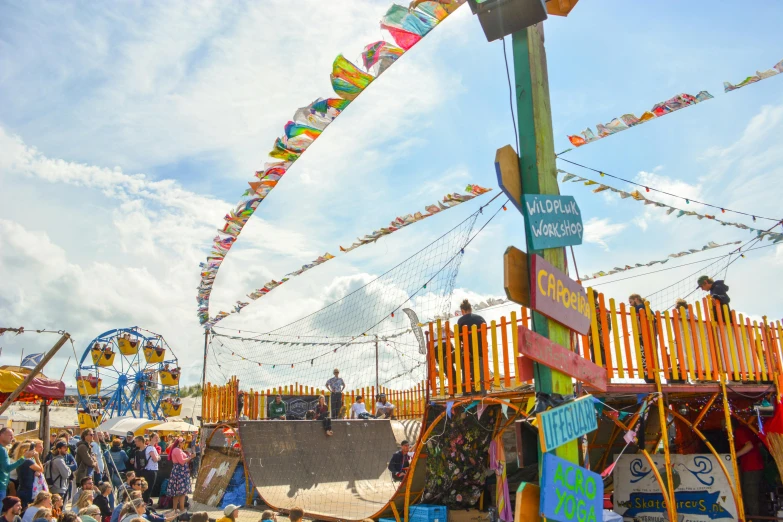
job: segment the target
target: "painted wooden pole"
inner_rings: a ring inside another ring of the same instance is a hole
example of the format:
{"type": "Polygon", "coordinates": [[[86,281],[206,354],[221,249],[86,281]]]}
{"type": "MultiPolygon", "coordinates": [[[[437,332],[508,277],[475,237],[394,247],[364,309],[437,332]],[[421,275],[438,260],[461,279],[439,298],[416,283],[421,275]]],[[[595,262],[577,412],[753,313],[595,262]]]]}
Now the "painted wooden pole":
{"type": "MultiPolygon", "coordinates": [[[[512,42],[518,116],[520,169],[523,191],[528,194],[559,194],[556,170],[548,77],[544,45],[543,24],[538,24],[513,34],[512,42]]],[[[540,364],[534,364],[535,392],[569,394],[573,393],[571,378],[540,364]]],[[[566,348],[570,348],[570,333],[568,329],[536,312],[532,312],[532,324],[533,330],[566,348]]],[[[532,235],[526,222],[526,233],[528,261],[533,260],[533,254],[538,254],[558,269],[565,271],[565,255],[563,247],[536,251],[532,248],[532,235]]],[[[574,463],[579,463],[578,445],[576,439],[556,448],[555,455],[574,463]]],[[[543,463],[543,458],[539,458],[539,463],[543,463]]]]}

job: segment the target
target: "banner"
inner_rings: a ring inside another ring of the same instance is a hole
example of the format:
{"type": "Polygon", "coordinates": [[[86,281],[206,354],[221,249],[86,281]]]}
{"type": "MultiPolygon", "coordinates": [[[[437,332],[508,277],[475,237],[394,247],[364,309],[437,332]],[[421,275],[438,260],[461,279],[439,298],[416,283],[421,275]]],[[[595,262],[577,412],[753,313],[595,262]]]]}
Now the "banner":
{"type": "MultiPolygon", "coordinates": [[[[684,455],[674,454],[670,456],[675,494],[676,507],[680,522],[704,522],[716,520],[737,520],[737,511],[728,482],[719,464],[712,454],[684,455]]],[[[638,518],[647,522],[666,522],[668,517],[660,486],[646,460],[640,455],[623,455],[617,461],[613,471],[614,488],[614,511],[626,518],[638,518]]],[[[662,478],[666,480],[665,460],[663,455],[656,454],[651,456],[662,478]]],[[[730,454],[719,455],[733,480],[733,468],[730,454]]]]}

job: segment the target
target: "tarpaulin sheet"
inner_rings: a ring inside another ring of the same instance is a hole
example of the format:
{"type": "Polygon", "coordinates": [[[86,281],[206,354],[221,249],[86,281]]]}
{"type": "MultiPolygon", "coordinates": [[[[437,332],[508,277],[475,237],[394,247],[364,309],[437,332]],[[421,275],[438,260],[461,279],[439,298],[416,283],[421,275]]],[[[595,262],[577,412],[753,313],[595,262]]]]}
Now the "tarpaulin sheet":
{"type": "MultiPolygon", "coordinates": [[[[56,400],[63,399],[65,395],[65,384],[61,381],[40,377],[36,377],[27,385],[23,392],[17,400],[25,401],[29,401],[41,399],[52,399],[56,400]]],[[[20,387],[26,377],[25,373],[8,369],[0,369],[0,394],[5,397],[20,387]]]]}

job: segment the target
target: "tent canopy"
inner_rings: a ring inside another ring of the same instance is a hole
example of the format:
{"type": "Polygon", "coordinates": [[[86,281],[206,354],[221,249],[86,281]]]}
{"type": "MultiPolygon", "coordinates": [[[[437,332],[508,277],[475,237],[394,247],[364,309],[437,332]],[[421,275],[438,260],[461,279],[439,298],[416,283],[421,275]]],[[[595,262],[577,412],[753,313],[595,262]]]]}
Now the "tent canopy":
{"type": "Polygon", "coordinates": [[[146,429],[153,431],[160,431],[183,432],[195,432],[199,431],[199,427],[189,423],[182,421],[176,421],[172,422],[166,422],[146,429]]]}
{"type": "MultiPolygon", "coordinates": [[[[65,386],[64,382],[47,378],[44,374],[39,374],[28,384],[24,390],[16,400],[20,402],[27,402],[41,400],[59,400],[64,398],[65,394],[65,386]]],[[[29,369],[16,366],[2,366],[0,369],[0,398],[4,399],[19,388],[31,370],[29,369]]]]}
{"type": "Polygon", "coordinates": [[[124,437],[129,431],[134,433],[134,435],[142,435],[145,430],[162,423],[160,420],[152,420],[144,418],[137,418],[130,416],[124,416],[122,417],[115,417],[108,419],[96,428],[96,431],[100,431],[107,432],[112,435],[117,436],[124,437]]]}

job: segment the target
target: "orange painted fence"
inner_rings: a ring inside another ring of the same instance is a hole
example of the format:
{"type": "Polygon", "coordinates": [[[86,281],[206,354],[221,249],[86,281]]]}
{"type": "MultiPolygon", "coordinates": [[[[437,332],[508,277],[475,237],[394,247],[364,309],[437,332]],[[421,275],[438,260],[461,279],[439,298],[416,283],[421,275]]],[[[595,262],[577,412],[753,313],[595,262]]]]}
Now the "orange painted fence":
{"type": "MultiPolygon", "coordinates": [[[[364,396],[366,408],[370,413],[374,412],[377,394],[386,393],[387,401],[395,405],[395,419],[422,418],[426,397],[426,382],[421,382],[411,389],[401,390],[380,387],[376,393],[375,385],[343,392],[343,401],[347,417],[352,405],[358,396],[364,396]]],[[[212,423],[237,420],[237,398],[240,391],[240,382],[233,376],[227,384],[220,386],[206,383],[202,400],[202,417],[204,423],[212,423]]],[[[330,393],[322,389],[295,383],[295,384],[264,390],[244,389],[243,415],[252,420],[267,418],[267,405],[277,394],[310,396],[323,394],[330,405],[330,393]]]]}
{"type": "MultiPolygon", "coordinates": [[[[571,348],[582,356],[605,368],[610,382],[635,382],[628,380],[653,379],[655,372],[670,382],[703,382],[716,381],[722,376],[731,381],[758,382],[775,382],[782,387],[781,371],[783,327],[780,322],[754,321],[733,310],[717,308],[706,299],[678,310],[650,311],[649,305],[638,313],[635,308],[606,297],[588,288],[589,300],[592,305],[589,335],[571,334],[571,348]]],[[[518,326],[530,327],[530,311],[524,307],[519,311],[470,331],[458,327],[450,321],[438,321],[427,324],[429,379],[432,397],[447,397],[484,390],[494,392],[516,388],[522,384],[516,355],[519,351],[518,326]]]]}

